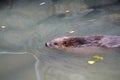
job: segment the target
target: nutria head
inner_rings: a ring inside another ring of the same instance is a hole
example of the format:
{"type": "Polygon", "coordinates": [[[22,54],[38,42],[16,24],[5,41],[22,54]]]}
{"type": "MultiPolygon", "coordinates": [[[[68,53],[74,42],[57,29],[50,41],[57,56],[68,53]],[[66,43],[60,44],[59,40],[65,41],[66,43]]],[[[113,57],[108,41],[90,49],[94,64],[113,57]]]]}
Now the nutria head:
{"type": "Polygon", "coordinates": [[[52,41],[45,43],[45,46],[48,47],[57,49],[62,50],[66,49],[67,48],[74,48],[72,47],[76,48],[74,47],[79,47],[85,44],[86,42],[87,41],[83,39],[85,38],[80,37],[82,38],[78,37],[60,37],[62,38],[57,38],[52,40],[52,41]]]}

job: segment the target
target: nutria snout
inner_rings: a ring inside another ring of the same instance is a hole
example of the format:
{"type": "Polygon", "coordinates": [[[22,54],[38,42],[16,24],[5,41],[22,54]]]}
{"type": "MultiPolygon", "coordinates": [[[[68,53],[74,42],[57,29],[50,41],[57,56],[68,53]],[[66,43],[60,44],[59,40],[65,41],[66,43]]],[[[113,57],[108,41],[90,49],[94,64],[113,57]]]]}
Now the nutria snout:
{"type": "Polygon", "coordinates": [[[48,47],[47,43],[45,43],[45,47],[48,47]]]}

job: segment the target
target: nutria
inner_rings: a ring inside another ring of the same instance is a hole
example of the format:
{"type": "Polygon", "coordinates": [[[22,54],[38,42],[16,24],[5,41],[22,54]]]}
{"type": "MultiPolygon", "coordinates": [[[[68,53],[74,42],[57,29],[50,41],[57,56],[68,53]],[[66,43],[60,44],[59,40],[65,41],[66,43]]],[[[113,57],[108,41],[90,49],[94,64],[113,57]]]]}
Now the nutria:
{"type": "Polygon", "coordinates": [[[78,53],[83,52],[81,53],[86,52],[84,53],[89,52],[87,53],[92,52],[94,52],[104,50],[116,48],[120,48],[120,36],[111,36],[104,35],[100,36],[78,36],[62,37],[58,38],[51,40],[53,41],[48,42],[44,45],[46,45],[46,47],[48,47],[64,51],[71,52],[78,52],[76,53],[80,52],[78,53]]]}

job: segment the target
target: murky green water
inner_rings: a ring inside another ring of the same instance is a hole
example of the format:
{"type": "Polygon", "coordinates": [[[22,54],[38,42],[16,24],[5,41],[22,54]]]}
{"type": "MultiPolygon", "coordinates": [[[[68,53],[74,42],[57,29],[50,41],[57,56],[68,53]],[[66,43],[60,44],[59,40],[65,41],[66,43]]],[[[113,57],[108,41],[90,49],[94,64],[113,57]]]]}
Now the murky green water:
{"type": "MultiPolygon", "coordinates": [[[[0,10],[0,26],[6,26],[6,28],[4,29],[0,29],[0,80],[119,80],[120,78],[120,51],[116,50],[110,53],[104,52],[106,53],[98,53],[86,55],[82,54],[77,54],[67,53],[60,51],[54,50],[47,48],[44,46],[45,42],[49,41],[55,38],[63,36],[81,36],[88,35],[120,35],[120,17],[118,17],[118,13],[120,16],[120,6],[116,6],[116,5],[103,8],[95,9],[87,9],[83,10],[81,9],[78,13],[77,11],[79,10],[70,9],[75,11],[72,12],[72,10],[69,14],[63,15],[65,14],[58,14],[59,10],[55,12],[53,8],[53,4],[49,2],[42,6],[39,5],[39,2],[37,2],[35,3],[27,4],[29,3],[21,4],[17,4],[12,5],[12,8],[8,6],[0,10]],[[95,54],[98,55],[103,56],[104,60],[96,62],[95,64],[91,65],[90,65],[86,62],[91,59],[95,54]],[[76,32],[72,34],[67,34],[67,32],[72,30],[76,32]]],[[[63,7],[57,7],[58,10],[58,8],[62,11],[63,7]]],[[[66,3],[62,5],[66,5],[66,3]]]]}

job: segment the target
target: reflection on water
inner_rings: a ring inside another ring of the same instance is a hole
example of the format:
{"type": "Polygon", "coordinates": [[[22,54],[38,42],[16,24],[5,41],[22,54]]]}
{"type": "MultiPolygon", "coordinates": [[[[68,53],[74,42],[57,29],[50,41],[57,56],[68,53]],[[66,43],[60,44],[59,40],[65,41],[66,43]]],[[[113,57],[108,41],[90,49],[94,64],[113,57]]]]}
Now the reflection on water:
{"type": "MultiPolygon", "coordinates": [[[[29,67],[30,65],[30,70],[32,66],[32,69],[33,68],[35,68],[29,71],[33,74],[30,74],[34,76],[32,76],[34,80],[35,76],[36,78],[36,80],[40,80],[40,76],[39,69],[40,62],[37,56],[36,55],[25,52],[0,52],[1,57],[2,55],[1,62],[1,66],[0,71],[1,69],[2,76],[0,76],[2,78],[3,77],[4,78],[7,74],[9,79],[10,77],[8,76],[13,76],[15,72],[16,75],[16,71],[18,71],[17,74],[17,75],[21,75],[20,74],[18,74],[22,72],[18,70],[22,70],[23,70],[27,68],[29,69],[28,65],[29,67]],[[34,72],[32,71],[34,70],[34,72]],[[31,64],[32,62],[32,65],[31,64]],[[34,67],[33,66],[34,64],[34,67]]],[[[23,72],[21,73],[27,73],[25,72],[21,71],[23,72]]],[[[32,79],[30,78],[28,78],[28,79],[32,79]]],[[[26,78],[28,77],[24,78],[26,79],[26,78]]],[[[10,79],[12,80],[12,78],[10,79]]],[[[27,72],[28,74],[28,71],[27,72]]]]}
{"type": "Polygon", "coordinates": [[[70,2],[69,6],[67,6],[70,10],[70,14],[62,12],[66,9],[67,2],[57,2],[57,0],[54,3],[50,2],[45,2],[41,0],[40,2],[32,3],[28,4],[27,2],[23,4],[19,4],[19,2],[13,2],[12,9],[7,6],[3,9],[1,9],[0,18],[1,19],[0,26],[7,26],[3,29],[0,29],[0,66],[0,79],[3,80],[75,80],[94,80],[119,80],[120,78],[120,62],[119,64],[120,58],[120,52],[119,50],[115,50],[112,52],[108,53],[107,51],[103,53],[97,53],[85,55],[86,54],[77,54],[67,53],[60,51],[50,49],[45,47],[45,42],[49,41],[55,38],[63,36],[71,36],[92,35],[96,35],[100,34],[109,35],[119,35],[120,33],[120,20],[119,16],[120,14],[119,9],[120,11],[120,6],[115,5],[103,8],[93,9],[85,9],[86,7],[87,6],[82,3],[80,4],[85,6],[78,10],[78,4],[79,3],[76,3],[70,2]],[[99,55],[104,57],[104,60],[96,62],[95,64],[91,65],[90,65],[86,62],[91,59],[93,55],[99,55]],[[71,30],[76,31],[72,34],[67,34],[68,31],[73,31],[71,30]],[[40,3],[44,3],[45,4],[41,5],[40,4],[40,3]],[[74,8],[70,7],[73,6],[74,4],[74,8]],[[55,4],[55,6],[52,5],[55,4]],[[22,7],[20,6],[23,5],[22,7]],[[54,10],[57,9],[56,11],[54,10]]]}

